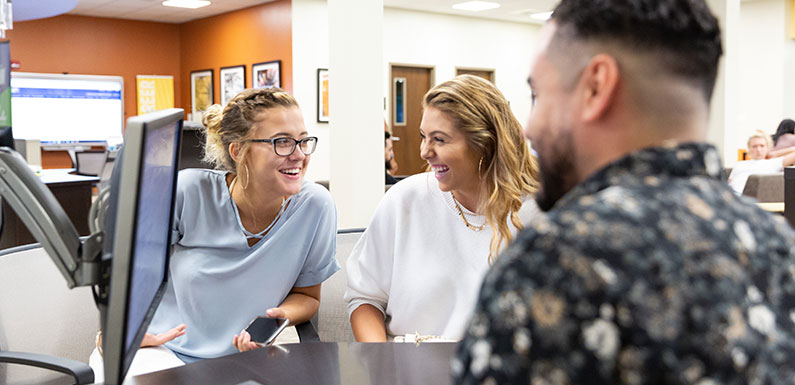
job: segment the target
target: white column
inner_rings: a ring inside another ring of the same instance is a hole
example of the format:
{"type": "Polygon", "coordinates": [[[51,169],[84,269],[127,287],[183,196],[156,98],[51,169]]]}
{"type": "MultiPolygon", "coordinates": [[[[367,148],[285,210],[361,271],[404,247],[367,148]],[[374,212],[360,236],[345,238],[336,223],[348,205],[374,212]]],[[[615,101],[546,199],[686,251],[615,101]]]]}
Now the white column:
{"type": "Polygon", "coordinates": [[[795,119],[795,25],[795,0],[787,0],[785,3],[785,20],[786,32],[784,40],[784,53],[783,72],[784,76],[783,89],[784,94],[783,101],[783,114],[782,118],[786,118],[795,119]]]}
{"type": "Polygon", "coordinates": [[[738,32],[740,21],[740,0],[706,0],[709,6],[719,21],[722,34],[723,54],[712,98],[709,127],[707,135],[707,140],[716,146],[722,155],[724,164],[731,166],[737,161],[737,151],[735,137],[739,131],[736,120],[735,112],[737,111],[739,91],[738,87],[739,75],[738,60],[739,56],[738,49],[738,32]]]}
{"type": "Polygon", "coordinates": [[[338,207],[338,228],[364,227],[368,224],[374,210],[384,193],[383,124],[383,0],[328,0],[329,76],[330,122],[329,129],[331,149],[330,190],[338,207]]]}

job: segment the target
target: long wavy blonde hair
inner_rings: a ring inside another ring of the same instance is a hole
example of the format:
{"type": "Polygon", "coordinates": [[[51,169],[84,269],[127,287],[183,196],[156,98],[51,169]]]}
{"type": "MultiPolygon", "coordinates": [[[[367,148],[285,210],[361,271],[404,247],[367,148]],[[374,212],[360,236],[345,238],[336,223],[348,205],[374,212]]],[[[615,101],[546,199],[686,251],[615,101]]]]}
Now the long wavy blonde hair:
{"type": "Polygon", "coordinates": [[[243,90],[229,101],[225,107],[215,103],[207,109],[202,120],[205,127],[205,141],[204,162],[212,164],[215,169],[234,172],[239,175],[240,167],[244,164],[248,154],[251,131],[256,114],[267,109],[277,107],[298,107],[297,101],[288,93],[278,88],[261,88],[243,90]],[[239,162],[234,161],[229,151],[230,143],[240,143],[239,162]]]}
{"type": "Polygon", "coordinates": [[[525,140],[521,126],[511,110],[509,103],[498,89],[488,81],[471,75],[460,75],[433,88],[424,97],[423,108],[432,107],[441,111],[453,121],[454,126],[466,134],[469,147],[483,160],[480,168],[480,199],[478,203],[478,213],[482,213],[493,230],[490,246],[489,263],[493,263],[502,247],[510,243],[514,237],[508,225],[508,220],[519,230],[524,228],[517,214],[522,205],[522,198],[535,192],[538,187],[538,168],[536,160],[532,155],[525,140]]]}

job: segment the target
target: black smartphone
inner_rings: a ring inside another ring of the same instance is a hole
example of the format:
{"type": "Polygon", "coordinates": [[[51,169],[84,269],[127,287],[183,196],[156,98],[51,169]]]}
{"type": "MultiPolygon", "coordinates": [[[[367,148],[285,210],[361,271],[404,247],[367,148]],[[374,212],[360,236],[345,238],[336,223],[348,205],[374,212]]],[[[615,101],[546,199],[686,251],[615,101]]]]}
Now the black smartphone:
{"type": "Polygon", "coordinates": [[[289,324],[289,320],[285,318],[270,318],[263,316],[258,316],[249,323],[245,330],[251,335],[251,341],[260,346],[266,346],[271,344],[276,338],[289,324]]]}

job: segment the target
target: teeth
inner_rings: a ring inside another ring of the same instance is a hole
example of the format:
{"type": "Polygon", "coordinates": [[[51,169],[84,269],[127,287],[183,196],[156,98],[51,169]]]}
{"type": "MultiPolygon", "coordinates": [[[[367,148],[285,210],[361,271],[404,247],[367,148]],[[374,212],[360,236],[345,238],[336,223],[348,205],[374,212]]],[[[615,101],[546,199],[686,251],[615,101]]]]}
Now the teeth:
{"type": "Polygon", "coordinates": [[[437,173],[441,173],[445,172],[449,170],[449,167],[445,166],[432,166],[432,170],[437,173]]]}
{"type": "Polygon", "coordinates": [[[298,174],[300,172],[300,168],[291,168],[293,169],[288,169],[280,170],[281,173],[292,175],[298,174]]]}

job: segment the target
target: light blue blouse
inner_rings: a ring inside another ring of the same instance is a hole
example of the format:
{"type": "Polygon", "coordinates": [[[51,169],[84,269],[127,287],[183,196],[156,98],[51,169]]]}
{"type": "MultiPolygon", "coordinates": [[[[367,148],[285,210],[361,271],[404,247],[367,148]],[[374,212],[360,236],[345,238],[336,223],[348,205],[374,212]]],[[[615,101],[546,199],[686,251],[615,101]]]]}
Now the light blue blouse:
{"type": "Polygon", "coordinates": [[[166,290],[148,331],[157,334],[168,330],[183,322],[187,325],[186,334],[164,345],[185,358],[210,358],[237,352],[232,343],[233,336],[240,333],[252,319],[282,302],[294,286],[307,287],[321,283],[341,268],[334,257],[336,246],[336,210],[329,192],[319,185],[305,180],[299,193],[289,198],[284,212],[265,237],[252,247],[248,246],[236,206],[229,193],[225,179],[226,172],[200,169],[187,169],[179,172],[172,239],[175,248],[171,257],[166,290]]]}

